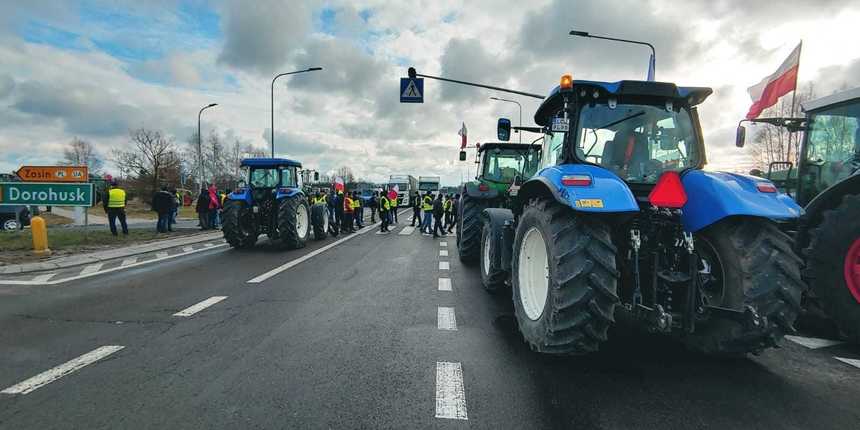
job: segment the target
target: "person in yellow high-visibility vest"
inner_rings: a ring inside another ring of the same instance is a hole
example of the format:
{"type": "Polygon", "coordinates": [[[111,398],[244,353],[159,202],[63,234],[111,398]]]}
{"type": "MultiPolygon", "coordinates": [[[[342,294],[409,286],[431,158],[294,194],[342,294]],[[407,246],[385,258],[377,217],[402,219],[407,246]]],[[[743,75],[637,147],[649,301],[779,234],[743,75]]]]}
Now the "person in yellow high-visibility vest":
{"type": "Polygon", "coordinates": [[[432,225],[433,199],[431,194],[428,190],[424,195],[422,202],[422,210],[424,214],[424,218],[421,226],[421,230],[423,234],[431,235],[432,225]]]}
{"type": "Polygon", "coordinates": [[[103,203],[104,208],[109,220],[110,231],[114,236],[118,236],[116,225],[116,220],[119,219],[123,234],[128,236],[128,229],[126,219],[125,209],[127,201],[126,193],[123,189],[119,187],[117,182],[114,180],[110,182],[110,187],[107,193],[107,197],[103,203]]]}
{"type": "Polygon", "coordinates": [[[384,233],[389,231],[388,228],[389,222],[388,213],[390,209],[390,204],[388,199],[385,195],[385,193],[380,193],[378,202],[379,206],[379,211],[381,223],[381,227],[380,231],[384,233]]]}
{"type": "Polygon", "coordinates": [[[354,221],[357,229],[363,228],[363,208],[359,193],[354,190],[352,198],[353,199],[354,221]]]}

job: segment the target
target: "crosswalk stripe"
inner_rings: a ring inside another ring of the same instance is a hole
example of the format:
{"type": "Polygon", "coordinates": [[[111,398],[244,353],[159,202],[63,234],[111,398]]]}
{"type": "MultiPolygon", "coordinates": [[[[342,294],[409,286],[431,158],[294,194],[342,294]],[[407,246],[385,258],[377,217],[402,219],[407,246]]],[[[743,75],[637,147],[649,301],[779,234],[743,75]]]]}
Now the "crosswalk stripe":
{"type": "Polygon", "coordinates": [[[448,255],[448,251],[444,249],[441,249],[439,252],[439,256],[443,257],[447,257],[448,255]]]}
{"type": "Polygon", "coordinates": [[[137,257],[129,257],[131,258],[127,258],[122,261],[120,266],[127,266],[136,263],[138,259],[137,257]]]}
{"type": "Polygon", "coordinates": [[[440,330],[453,331],[457,331],[457,326],[454,308],[450,307],[438,307],[437,312],[437,328],[440,330]]]}
{"type": "Polygon", "coordinates": [[[837,345],[844,343],[845,342],[834,340],[810,337],[794,336],[790,335],[786,335],[785,338],[791,341],[806,347],[810,349],[817,349],[837,345]]]}
{"type": "Polygon", "coordinates": [[[416,227],[410,226],[406,226],[397,234],[402,235],[410,235],[414,232],[415,228],[416,227]]]}
{"type": "Polygon", "coordinates": [[[452,291],[452,286],[451,279],[449,278],[439,278],[438,281],[438,290],[441,291],[452,291]]]}
{"type": "Polygon", "coordinates": [[[40,283],[46,282],[56,275],[56,273],[49,273],[45,274],[39,275],[33,278],[33,282],[40,283]]]}
{"type": "Polygon", "coordinates": [[[103,346],[60,365],[3,390],[0,393],[7,394],[27,394],[62,377],[81,369],[86,366],[104,358],[124,348],[124,346],[111,345],[113,346],[103,346]]]}
{"type": "Polygon", "coordinates": [[[187,247],[183,247],[182,250],[184,252],[188,252],[194,249],[193,248],[192,246],[185,246],[187,247]]]}
{"type": "Polygon", "coordinates": [[[462,367],[460,362],[436,362],[436,403],[435,418],[468,420],[466,406],[462,367]]]}
{"type": "Polygon", "coordinates": [[[857,368],[860,368],[860,360],[856,359],[852,359],[840,357],[834,357],[835,359],[847,364],[848,364],[857,368]]]}
{"type": "Polygon", "coordinates": [[[440,261],[439,264],[439,270],[450,270],[450,267],[449,262],[445,261],[440,261]]]}
{"type": "Polygon", "coordinates": [[[81,270],[80,275],[85,275],[94,273],[99,271],[103,265],[103,263],[95,263],[97,264],[93,264],[86,266],[81,270]]]}
{"type": "Polygon", "coordinates": [[[440,241],[440,244],[439,242],[440,247],[447,247],[447,242],[445,241],[440,241]]]}

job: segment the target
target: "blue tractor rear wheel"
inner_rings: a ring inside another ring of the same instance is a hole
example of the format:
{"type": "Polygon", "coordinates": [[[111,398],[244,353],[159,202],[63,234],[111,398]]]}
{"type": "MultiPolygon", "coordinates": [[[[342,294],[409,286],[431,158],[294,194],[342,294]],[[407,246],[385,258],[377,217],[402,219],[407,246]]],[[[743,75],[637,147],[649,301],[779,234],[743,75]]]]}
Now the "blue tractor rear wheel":
{"type": "Polygon", "coordinates": [[[222,215],[222,230],[225,240],[234,248],[250,248],[256,243],[258,236],[258,227],[255,222],[252,214],[244,201],[234,200],[226,200],[222,215]]]}
{"type": "Polygon", "coordinates": [[[288,249],[296,249],[303,248],[306,244],[311,229],[310,214],[307,202],[303,195],[299,194],[294,196],[281,199],[278,205],[278,231],[279,237],[283,246],[288,249]]]}

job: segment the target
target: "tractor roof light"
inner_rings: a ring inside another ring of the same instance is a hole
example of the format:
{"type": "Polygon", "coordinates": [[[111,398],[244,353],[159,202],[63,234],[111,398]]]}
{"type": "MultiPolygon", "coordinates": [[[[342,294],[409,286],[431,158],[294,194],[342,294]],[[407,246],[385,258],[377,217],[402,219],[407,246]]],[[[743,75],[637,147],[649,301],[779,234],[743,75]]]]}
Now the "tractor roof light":
{"type": "Polygon", "coordinates": [[[560,89],[565,90],[571,90],[573,85],[573,80],[571,75],[570,74],[566,74],[561,77],[560,82],[560,89]]]}
{"type": "Polygon", "coordinates": [[[668,171],[663,173],[649,195],[649,201],[653,206],[661,208],[681,208],[687,203],[687,196],[682,183],[678,172],[672,171],[668,171]]]}

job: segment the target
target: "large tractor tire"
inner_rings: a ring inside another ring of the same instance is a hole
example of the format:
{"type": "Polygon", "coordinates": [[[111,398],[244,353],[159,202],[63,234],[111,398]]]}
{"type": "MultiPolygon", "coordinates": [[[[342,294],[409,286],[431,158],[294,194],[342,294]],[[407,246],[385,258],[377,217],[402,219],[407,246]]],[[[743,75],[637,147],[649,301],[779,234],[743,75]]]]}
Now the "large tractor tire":
{"type": "Polygon", "coordinates": [[[810,231],[810,246],[803,251],[807,259],[805,275],[810,284],[812,291],[819,300],[822,307],[828,315],[836,324],[843,336],[855,343],[860,343],[860,195],[846,195],[837,207],[823,212],[821,223],[810,231]]]}
{"type": "Polygon", "coordinates": [[[742,312],[741,319],[712,313],[711,320],[696,324],[695,333],[683,337],[687,348],[706,354],[732,356],[759,352],[766,348],[776,346],[785,334],[794,331],[793,324],[801,310],[801,297],[806,288],[800,273],[801,259],[792,251],[792,240],[771,221],[757,218],[735,217],[721,221],[695,235],[695,247],[699,256],[699,276],[700,286],[707,304],[742,312]],[[754,321],[750,318],[755,315],[759,317],[754,321]]]}
{"type": "Polygon", "coordinates": [[[593,217],[583,217],[554,201],[546,199],[532,199],[525,208],[518,224],[514,246],[512,277],[512,293],[515,312],[520,331],[528,345],[535,351],[553,354],[582,354],[598,350],[599,344],[607,339],[607,330],[614,321],[615,308],[619,301],[617,290],[619,273],[616,267],[616,247],[612,244],[608,225],[593,217]]]}
{"type": "Polygon", "coordinates": [[[222,231],[225,239],[232,248],[250,248],[255,244],[259,235],[258,230],[258,226],[256,225],[252,214],[244,201],[240,201],[226,200],[222,215],[222,231]]]}
{"type": "Polygon", "coordinates": [[[498,241],[492,240],[494,234],[491,223],[485,220],[482,224],[480,255],[480,265],[482,285],[486,291],[494,294],[505,288],[505,281],[508,276],[507,272],[498,268],[494,263],[498,260],[498,241]]]}
{"type": "Polygon", "coordinates": [[[313,227],[314,237],[315,240],[322,240],[327,236],[329,228],[328,209],[325,204],[319,203],[321,204],[316,204],[311,207],[311,222],[313,227]]]}
{"type": "Polygon", "coordinates": [[[298,249],[304,247],[310,234],[310,213],[306,199],[300,194],[290,197],[284,198],[279,202],[278,211],[278,231],[282,246],[288,249],[298,249]]]}
{"type": "Polygon", "coordinates": [[[482,222],[480,216],[481,212],[486,206],[486,202],[464,193],[461,198],[460,204],[461,212],[458,218],[457,233],[456,239],[458,248],[458,254],[461,261],[465,263],[474,263],[479,258],[480,253],[482,222]]]}

